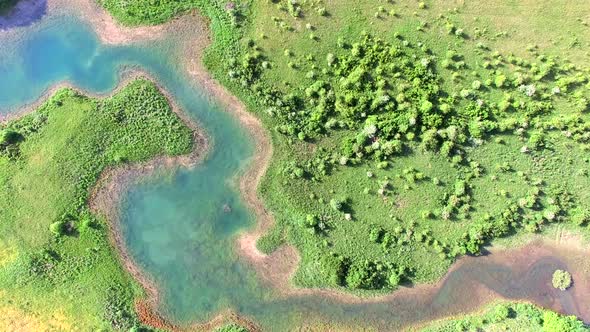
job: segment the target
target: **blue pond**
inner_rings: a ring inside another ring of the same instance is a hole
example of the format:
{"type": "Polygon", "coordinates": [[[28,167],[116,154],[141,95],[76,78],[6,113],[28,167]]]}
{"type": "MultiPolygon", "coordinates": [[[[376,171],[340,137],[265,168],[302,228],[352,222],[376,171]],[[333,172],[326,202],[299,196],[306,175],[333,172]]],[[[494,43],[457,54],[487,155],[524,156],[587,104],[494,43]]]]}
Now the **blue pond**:
{"type": "MultiPolygon", "coordinates": [[[[159,310],[171,321],[182,324],[204,321],[224,309],[231,308],[260,324],[266,330],[282,331],[315,320],[358,327],[373,326],[383,330],[394,330],[411,323],[472,309],[481,303],[470,295],[469,287],[485,286],[504,296],[517,299],[530,299],[545,305],[553,305],[556,296],[543,286],[546,273],[566,264],[555,257],[542,258],[525,271],[490,260],[464,264],[451,273],[441,287],[410,291],[380,302],[349,304],[317,296],[279,297],[259,282],[256,275],[234,252],[234,242],[238,233],[252,226],[256,222],[241,201],[235,183],[237,176],[247,167],[254,150],[251,138],[233,117],[210,101],[179,65],[177,47],[173,39],[148,45],[116,46],[101,45],[91,28],[72,16],[49,17],[28,28],[20,37],[0,37],[0,114],[14,111],[40,97],[49,87],[65,80],[80,88],[95,93],[107,93],[118,85],[121,70],[135,66],[147,72],[172,94],[179,105],[205,129],[211,140],[212,148],[205,161],[194,169],[181,169],[165,176],[154,176],[133,187],[121,203],[121,222],[125,242],[132,256],[159,287],[161,298],[159,310]],[[231,205],[231,212],[224,211],[224,205],[231,205]]],[[[574,307],[571,298],[560,296],[564,308],[574,307]]]]}

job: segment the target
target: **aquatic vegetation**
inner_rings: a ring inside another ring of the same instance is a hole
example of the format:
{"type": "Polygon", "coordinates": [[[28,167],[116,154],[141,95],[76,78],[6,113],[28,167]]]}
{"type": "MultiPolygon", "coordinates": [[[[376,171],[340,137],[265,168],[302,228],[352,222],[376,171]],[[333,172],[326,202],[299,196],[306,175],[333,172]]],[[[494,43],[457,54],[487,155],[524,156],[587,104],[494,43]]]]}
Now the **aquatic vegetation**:
{"type": "Polygon", "coordinates": [[[33,112],[0,126],[3,138],[0,150],[0,180],[4,186],[0,196],[2,241],[15,250],[18,254],[0,267],[0,287],[9,294],[2,299],[2,306],[26,306],[32,313],[61,312],[72,325],[68,329],[93,329],[97,328],[126,329],[139,325],[132,302],[143,295],[143,291],[121,266],[108,237],[108,226],[102,216],[94,215],[87,206],[90,191],[106,168],[133,162],[146,161],[160,155],[174,156],[188,153],[192,148],[192,132],[172,111],[167,100],[153,83],[144,79],[137,79],[110,98],[92,99],[70,89],[61,89],[33,112]]]}
{"type": "Polygon", "coordinates": [[[0,0],[0,15],[5,11],[6,11],[14,6],[18,1],[19,0],[0,0]]]}
{"type": "Polygon", "coordinates": [[[552,284],[554,288],[562,290],[562,291],[568,289],[572,284],[572,278],[571,274],[567,271],[561,270],[557,270],[553,273],[552,280],[552,284]]]}

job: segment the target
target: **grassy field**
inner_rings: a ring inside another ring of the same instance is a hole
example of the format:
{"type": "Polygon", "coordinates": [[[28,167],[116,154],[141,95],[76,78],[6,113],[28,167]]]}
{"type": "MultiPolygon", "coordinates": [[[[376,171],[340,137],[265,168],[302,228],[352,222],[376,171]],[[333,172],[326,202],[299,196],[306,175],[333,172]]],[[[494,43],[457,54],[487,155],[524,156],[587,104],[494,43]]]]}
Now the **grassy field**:
{"type": "Polygon", "coordinates": [[[225,68],[235,84],[248,88],[263,119],[274,129],[275,159],[261,190],[278,220],[277,228],[258,245],[267,252],[284,242],[295,244],[302,254],[302,263],[294,279],[298,285],[358,289],[391,289],[400,281],[425,282],[441,276],[456,257],[468,253],[477,254],[482,246],[497,237],[524,232],[540,232],[549,224],[560,222],[586,225],[588,197],[586,193],[588,160],[584,155],[587,148],[587,70],[574,65],[587,57],[578,44],[568,44],[568,38],[575,34],[582,46],[588,41],[583,20],[584,5],[565,12],[557,1],[527,5],[536,15],[503,25],[485,11],[488,5],[518,18],[527,7],[499,1],[490,4],[449,6],[447,2],[348,2],[306,1],[293,8],[287,2],[253,2],[248,9],[253,20],[243,30],[242,54],[225,68]],[[571,18],[560,35],[541,22],[560,14],[571,18]],[[550,36],[552,41],[536,40],[527,30],[550,36]],[[568,59],[552,57],[567,50],[568,59]]]}
{"type": "Polygon", "coordinates": [[[258,243],[261,250],[269,253],[283,243],[295,244],[303,258],[293,281],[299,286],[340,288],[362,294],[388,291],[403,283],[431,281],[441,276],[458,256],[479,253],[482,246],[498,238],[540,231],[558,223],[576,225],[585,233],[589,217],[588,139],[589,71],[583,64],[588,57],[585,47],[590,42],[586,19],[590,8],[582,2],[546,1],[492,1],[487,3],[436,1],[240,1],[230,3],[197,0],[181,4],[171,1],[152,5],[146,2],[127,4],[106,1],[102,4],[125,24],[157,24],[193,6],[211,18],[215,41],[204,60],[213,73],[260,116],[271,131],[276,153],[260,190],[277,221],[276,227],[258,243]],[[563,22],[557,30],[550,22],[563,22]]]}
{"type": "Polygon", "coordinates": [[[567,331],[580,332],[590,330],[585,325],[574,316],[564,316],[551,311],[540,308],[530,304],[522,303],[500,303],[488,306],[481,314],[469,315],[465,317],[439,321],[419,330],[423,332],[488,331],[511,331],[534,332],[540,331],[547,332],[567,331]]]}
{"type": "Polygon", "coordinates": [[[192,147],[192,133],[172,111],[166,99],[152,82],[139,78],[112,97],[104,99],[91,99],[68,89],[60,90],[34,112],[0,127],[0,207],[0,294],[0,331],[15,330],[126,330],[139,326],[133,307],[133,301],[143,295],[143,290],[124,270],[108,238],[108,227],[104,218],[92,214],[87,207],[89,191],[105,168],[130,163],[145,161],[160,155],[181,155],[189,152],[192,147]]]}

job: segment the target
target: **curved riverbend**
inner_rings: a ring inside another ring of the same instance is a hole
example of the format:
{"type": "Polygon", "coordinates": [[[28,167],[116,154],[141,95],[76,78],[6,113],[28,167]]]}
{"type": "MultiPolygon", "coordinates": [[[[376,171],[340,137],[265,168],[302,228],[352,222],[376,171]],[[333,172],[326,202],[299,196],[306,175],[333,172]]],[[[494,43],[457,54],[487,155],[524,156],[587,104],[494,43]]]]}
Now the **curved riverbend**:
{"type": "MultiPolygon", "coordinates": [[[[211,102],[207,94],[219,96],[220,90],[198,67],[190,74],[186,72],[184,57],[187,53],[182,42],[174,38],[148,39],[131,45],[103,42],[86,23],[69,15],[50,12],[47,17],[30,27],[0,37],[0,42],[8,46],[0,54],[0,114],[11,112],[35,100],[54,84],[65,81],[90,92],[101,94],[108,93],[118,85],[122,68],[137,67],[147,72],[167,91],[189,118],[200,123],[210,138],[211,150],[199,166],[154,174],[121,190],[121,200],[117,206],[123,241],[131,257],[159,289],[158,311],[175,324],[188,326],[192,323],[211,320],[229,309],[259,324],[262,329],[282,331],[294,326],[311,326],[324,323],[357,328],[371,326],[381,330],[395,330],[423,321],[471,311],[497,297],[527,300],[590,320],[590,308],[581,301],[590,290],[586,264],[581,264],[587,252],[535,242],[520,249],[494,253],[486,257],[461,259],[440,283],[402,289],[389,296],[361,301],[329,291],[313,290],[293,290],[287,283],[294,261],[277,271],[271,260],[294,258],[288,248],[268,257],[254,254],[252,237],[242,237],[241,245],[259,265],[280,273],[281,278],[262,278],[272,285],[278,280],[291,291],[283,292],[267,285],[235,251],[236,238],[255,223],[241,199],[239,189],[247,190],[246,203],[256,204],[255,187],[264,172],[264,167],[253,168],[239,185],[235,174],[243,175],[248,164],[265,165],[268,161],[270,143],[262,131],[255,131],[269,145],[255,144],[236,118],[211,102]],[[576,285],[566,292],[555,291],[550,284],[550,276],[555,268],[564,268],[573,272],[576,285]]],[[[224,106],[243,111],[241,120],[253,121],[247,128],[260,129],[259,124],[232,96],[224,106]]]]}

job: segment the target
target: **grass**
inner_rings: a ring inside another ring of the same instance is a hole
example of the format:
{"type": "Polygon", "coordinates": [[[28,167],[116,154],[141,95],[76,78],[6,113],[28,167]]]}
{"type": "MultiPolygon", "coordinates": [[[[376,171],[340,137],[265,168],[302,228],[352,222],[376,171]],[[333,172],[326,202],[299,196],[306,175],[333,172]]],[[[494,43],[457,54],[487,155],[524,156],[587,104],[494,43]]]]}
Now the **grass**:
{"type": "Polygon", "coordinates": [[[92,214],[87,207],[89,191],[105,168],[130,163],[145,161],[160,155],[181,155],[189,152],[192,147],[192,133],[171,110],[167,101],[154,84],[143,78],[131,83],[112,97],[100,100],[85,97],[70,89],[61,89],[34,112],[2,126],[3,139],[0,156],[0,181],[4,189],[0,193],[0,241],[2,248],[0,263],[0,288],[3,294],[0,301],[0,310],[10,316],[15,328],[22,323],[37,324],[34,330],[57,328],[70,330],[127,329],[139,325],[133,309],[133,300],[143,296],[143,290],[122,267],[108,237],[108,227],[103,217],[92,214]]]}
{"type": "Polygon", "coordinates": [[[210,18],[215,39],[204,60],[215,76],[235,93],[271,130],[275,154],[260,191],[278,223],[258,244],[260,249],[269,253],[283,243],[295,244],[301,254],[301,264],[293,279],[298,286],[337,288],[361,294],[375,294],[396,288],[398,283],[427,282],[441,277],[458,256],[479,253],[481,247],[501,237],[540,232],[556,223],[580,225],[579,230],[587,234],[588,212],[588,159],[584,155],[588,148],[587,70],[579,65],[588,57],[583,48],[590,40],[584,19],[585,6],[567,7],[563,1],[521,2],[497,1],[451,5],[448,1],[407,2],[369,1],[251,1],[224,2],[195,0],[178,5],[173,2],[122,4],[106,1],[102,4],[125,24],[156,24],[190,8],[198,8],[210,18]],[[553,29],[550,22],[567,16],[562,30],[553,29]],[[395,146],[393,153],[384,152],[384,142],[395,146]],[[384,97],[390,102],[375,106],[375,100],[384,97]],[[387,51],[393,46],[402,52],[393,56],[387,51]],[[566,49],[570,59],[560,57],[566,49]]]}
{"type": "Polygon", "coordinates": [[[460,318],[448,319],[433,323],[428,326],[421,329],[422,332],[468,331],[524,331],[522,332],[542,331],[546,332],[553,331],[588,331],[588,327],[584,326],[584,324],[574,316],[565,316],[530,304],[522,303],[496,303],[485,308],[482,313],[470,315],[460,318]]]}
{"type": "MultiPolygon", "coordinates": [[[[440,277],[461,251],[455,250],[457,243],[464,242],[465,236],[476,238],[482,235],[478,228],[488,218],[502,214],[512,204],[525,197],[542,183],[542,197],[530,211],[518,210],[526,221],[509,226],[508,234],[540,231],[544,226],[532,221],[543,219],[542,212],[555,206],[555,198],[560,190],[570,193],[574,202],[569,211],[562,211],[564,223],[574,219],[570,212],[587,204],[586,186],[588,178],[583,174],[588,161],[583,157],[585,146],[566,139],[560,130],[548,130],[547,147],[527,154],[519,152],[533,133],[520,137],[512,132],[492,131],[483,137],[483,145],[471,145],[462,150],[469,167],[455,167],[445,155],[419,149],[419,142],[410,140],[404,153],[389,159],[387,168],[378,169],[379,162],[366,158],[351,166],[341,167],[338,162],[339,144],[349,133],[338,131],[323,133],[301,142],[295,137],[274,133],[275,158],[262,187],[262,193],[278,220],[277,226],[258,246],[268,253],[283,242],[294,243],[302,254],[302,262],[294,280],[298,285],[313,287],[349,287],[333,275],[333,266],[325,261],[330,256],[342,257],[350,264],[367,261],[406,267],[404,276],[407,281],[417,282],[430,281],[440,277]],[[442,202],[458,181],[475,169],[480,174],[469,179],[469,208],[446,221],[442,217],[442,202]],[[325,224],[326,231],[310,233],[310,228],[300,226],[308,214],[318,216],[325,224]],[[327,202],[338,197],[348,199],[347,209],[353,221],[347,221],[344,213],[334,213],[327,202]],[[316,161],[323,158],[329,160],[330,174],[317,176],[316,161]],[[426,179],[407,181],[405,172],[413,168],[426,179]],[[290,178],[294,166],[303,169],[309,176],[290,178]],[[378,194],[385,180],[389,182],[390,194],[378,194]],[[394,245],[384,245],[382,236],[392,237],[394,245]],[[416,232],[428,240],[416,241],[416,232]],[[371,234],[381,234],[376,241],[371,241],[371,234]]],[[[406,4],[343,1],[328,3],[318,1],[302,3],[302,16],[296,19],[274,2],[251,3],[252,23],[246,26],[241,49],[252,54],[250,44],[269,64],[251,90],[260,82],[279,87],[280,93],[302,95],[304,89],[320,79],[330,81],[330,74],[322,75],[329,53],[339,59],[346,58],[349,51],[338,46],[343,42],[353,44],[364,31],[394,44],[400,35],[414,45],[421,43],[434,55],[442,89],[450,94],[459,93],[462,88],[473,89],[474,81],[484,84],[495,77],[482,66],[493,59],[496,49],[508,59],[511,52],[527,61],[539,61],[539,54],[554,54],[565,47],[562,42],[548,45],[537,42],[520,30],[529,25],[548,29],[538,21],[558,13],[546,6],[535,7],[539,13],[529,20],[521,19],[509,34],[502,34],[489,24],[495,17],[484,14],[485,6],[466,5],[456,11],[441,2],[426,2],[426,10],[406,4]],[[441,69],[449,48],[455,50],[464,69],[441,69]],[[540,48],[529,51],[514,48],[510,41],[524,39],[540,48]],[[463,29],[462,36],[446,33],[450,24],[455,31],[463,29]],[[328,16],[319,15],[317,8],[327,8],[328,16]],[[315,70],[316,76],[312,78],[307,74],[315,70]]],[[[550,116],[538,117],[544,124],[572,115],[571,99],[566,96],[554,101],[555,109],[550,116]]],[[[499,103],[507,89],[496,89],[493,83],[478,95],[487,103],[499,103]]],[[[264,102],[253,106],[271,129],[280,126],[282,120],[269,119],[264,102]]],[[[509,76],[520,69],[505,60],[500,63],[502,72],[509,76]]],[[[518,114],[504,115],[506,121],[521,121],[518,114]]],[[[582,57],[574,46],[572,62],[582,57]]],[[[588,117],[582,112],[582,123],[588,117]]],[[[472,241],[477,248],[483,244],[472,241]]],[[[579,29],[576,22],[571,28],[579,29]]],[[[484,243],[495,238],[491,235],[484,243]]],[[[505,12],[512,10],[503,6],[505,12]]],[[[455,107],[466,107],[460,103],[455,107]]]]}

